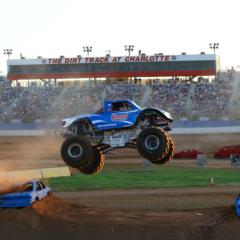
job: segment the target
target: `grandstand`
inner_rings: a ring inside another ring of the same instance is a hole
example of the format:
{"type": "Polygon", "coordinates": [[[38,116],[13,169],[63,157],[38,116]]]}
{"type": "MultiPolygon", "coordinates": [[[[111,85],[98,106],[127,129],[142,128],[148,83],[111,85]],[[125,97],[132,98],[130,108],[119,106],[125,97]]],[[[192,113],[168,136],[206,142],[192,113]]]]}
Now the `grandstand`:
{"type": "Polygon", "coordinates": [[[222,73],[218,75],[216,80],[211,82],[184,82],[179,80],[171,79],[163,81],[156,81],[150,84],[128,83],[108,83],[105,81],[97,81],[94,83],[87,81],[83,81],[79,84],[71,85],[50,85],[22,87],[20,86],[12,87],[9,81],[0,82],[0,122],[9,122],[14,119],[18,119],[22,122],[34,122],[37,120],[46,121],[50,119],[60,119],[64,116],[69,116],[82,113],[86,113],[94,111],[98,109],[103,99],[116,99],[127,98],[132,100],[142,106],[152,106],[162,108],[172,113],[173,117],[178,120],[184,119],[193,120],[205,119],[213,120],[226,119],[226,117],[230,120],[238,120],[240,116],[237,114],[239,106],[239,97],[238,93],[239,85],[239,75],[237,72],[233,78],[232,74],[222,73]]]}
{"type": "Polygon", "coordinates": [[[239,110],[240,98],[239,92],[240,88],[239,82],[240,74],[233,70],[226,72],[217,72],[217,58],[215,55],[199,54],[201,55],[189,55],[167,56],[160,55],[157,59],[146,56],[142,57],[131,57],[123,59],[119,56],[116,64],[113,56],[110,60],[93,58],[91,61],[101,61],[97,63],[90,62],[90,58],[76,58],[44,59],[39,58],[34,60],[23,59],[17,60],[8,60],[8,78],[11,80],[17,80],[19,84],[13,85],[11,81],[0,81],[0,122],[4,123],[9,122],[25,122],[29,123],[40,122],[46,122],[60,119],[64,116],[69,116],[96,111],[101,105],[103,99],[129,99],[134,101],[141,106],[152,106],[165,109],[171,113],[175,120],[240,120],[239,110]],[[41,70],[50,77],[57,77],[64,78],[69,70],[77,70],[77,77],[82,74],[82,67],[89,70],[90,75],[83,75],[90,78],[92,71],[100,77],[105,76],[101,68],[108,64],[108,70],[113,63],[116,66],[109,72],[118,74],[120,68],[129,77],[134,73],[134,78],[125,78],[121,81],[98,80],[90,81],[88,80],[76,81],[71,84],[61,84],[63,82],[43,80],[43,84],[40,85],[34,84],[24,88],[18,80],[32,78],[38,79],[41,70]],[[176,76],[175,70],[181,66],[185,72],[184,77],[176,76]],[[199,72],[195,71],[201,67],[204,75],[200,74],[198,78],[193,81],[199,72]],[[141,77],[142,69],[148,74],[143,80],[141,77]],[[214,80],[210,81],[205,75],[213,75],[214,80]],[[166,69],[171,76],[165,77],[166,69]],[[159,76],[152,78],[153,72],[159,76]],[[34,74],[36,69],[39,74],[34,74]],[[153,71],[157,67],[157,71],[153,71]]]}

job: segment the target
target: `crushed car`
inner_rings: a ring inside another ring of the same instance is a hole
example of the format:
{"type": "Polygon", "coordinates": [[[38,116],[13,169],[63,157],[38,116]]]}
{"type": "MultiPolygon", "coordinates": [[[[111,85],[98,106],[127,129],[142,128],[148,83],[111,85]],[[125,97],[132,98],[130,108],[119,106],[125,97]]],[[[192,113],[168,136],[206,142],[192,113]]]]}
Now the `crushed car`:
{"type": "Polygon", "coordinates": [[[26,207],[31,205],[35,202],[42,199],[47,196],[48,196],[51,191],[51,189],[45,185],[42,181],[38,180],[31,180],[11,187],[11,188],[7,189],[4,191],[0,192],[0,208],[19,208],[26,207]]]}

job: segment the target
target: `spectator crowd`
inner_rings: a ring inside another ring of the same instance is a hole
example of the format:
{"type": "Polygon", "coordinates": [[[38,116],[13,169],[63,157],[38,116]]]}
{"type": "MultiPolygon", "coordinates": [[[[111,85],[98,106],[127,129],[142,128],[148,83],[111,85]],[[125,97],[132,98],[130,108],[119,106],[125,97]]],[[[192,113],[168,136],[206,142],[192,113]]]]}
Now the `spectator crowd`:
{"type": "Polygon", "coordinates": [[[69,85],[65,86],[61,85],[49,85],[38,86],[34,85],[29,87],[13,86],[7,81],[0,81],[0,122],[9,122],[13,119],[19,119],[23,122],[33,122],[37,119],[47,120],[52,119],[60,119],[65,116],[69,116],[96,111],[100,108],[104,99],[129,99],[134,101],[141,106],[148,107],[146,106],[160,108],[170,112],[175,119],[186,118],[190,120],[195,120],[201,117],[205,117],[209,119],[217,120],[227,116],[231,119],[235,116],[230,116],[229,107],[232,101],[234,89],[233,89],[235,78],[220,74],[213,82],[203,80],[195,81],[183,81],[174,79],[154,81],[150,84],[135,82],[128,83],[123,81],[118,83],[110,83],[103,81],[98,81],[93,84],[88,81],[83,81],[78,84],[69,85]]]}

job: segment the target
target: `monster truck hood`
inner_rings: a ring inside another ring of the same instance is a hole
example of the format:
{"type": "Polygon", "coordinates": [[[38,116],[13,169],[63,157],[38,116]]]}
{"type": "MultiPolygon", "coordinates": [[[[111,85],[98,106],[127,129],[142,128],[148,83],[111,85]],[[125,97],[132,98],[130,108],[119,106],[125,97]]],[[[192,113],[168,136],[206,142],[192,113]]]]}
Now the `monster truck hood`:
{"type": "MultiPolygon", "coordinates": [[[[163,117],[164,116],[172,122],[173,120],[173,119],[170,113],[166,111],[159,108],[151,108],[151,109],[159,111],[162,115],[163,113],[163,117]]],[[[143,110],[148,109],[150,108],[143,108],[143,110]]]]}
{"type": "Polygon", "coordinates": [[[62,119],[62,124],[64,128],[65,128],[69,127],[72,123],[78,120],[83,119],[89,118],[90,120],[93,117],[99,117],[99,115],[95,114],[83,114],[81,115],[80,115],[72,117],[62,119]]]}

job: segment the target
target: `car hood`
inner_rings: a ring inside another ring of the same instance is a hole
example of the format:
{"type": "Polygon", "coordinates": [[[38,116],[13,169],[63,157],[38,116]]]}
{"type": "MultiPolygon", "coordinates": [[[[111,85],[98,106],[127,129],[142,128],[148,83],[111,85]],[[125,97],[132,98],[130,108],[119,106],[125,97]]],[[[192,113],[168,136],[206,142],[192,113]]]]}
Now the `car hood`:
{"type": "Polygon", "coordinates": [[[5,194],[0,196],[0,199],[4,199],[15,198],[21,197],[21,198],[25,197],[29,197],[31,196],[31,192],[23,192],[21,193],[11,193],[5,194]]]}

